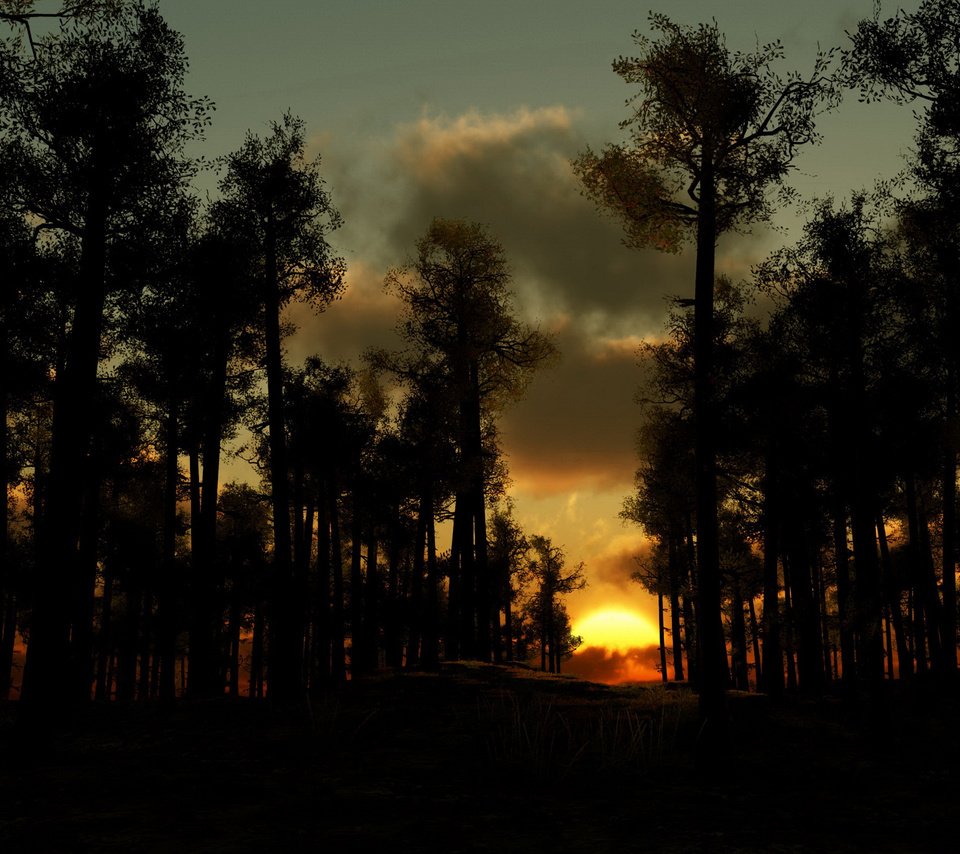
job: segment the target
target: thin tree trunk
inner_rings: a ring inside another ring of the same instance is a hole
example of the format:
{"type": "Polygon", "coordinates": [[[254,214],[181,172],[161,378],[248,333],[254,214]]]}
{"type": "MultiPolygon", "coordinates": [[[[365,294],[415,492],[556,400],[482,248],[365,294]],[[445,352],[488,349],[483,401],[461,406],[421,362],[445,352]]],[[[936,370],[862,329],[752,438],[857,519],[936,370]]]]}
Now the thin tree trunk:
{"type": "Polygon", "coordinates": [[[694,395],[697,543],[699,674],[699,705],[705,727],[702,743],[708,753],[720,743],[726,722],[724,691],[729,678],[726,668],[726,655],[721,618],[721,601],[717,507],[716,439],[717,417],[713,393],[714,381],[713,359],[715,260],[717,230],[716,221],[716,192],[711,151],[705,141],[701,161],[697,222],[694,327],[694,395]]]}
{"type": "Polygon", "coordinates": [[[670,536],[668,543],[669,576],[672,652],[674,676],[674,681],[683,681],[684,677],[681,632],[681,616],[679,600],[680,594],[680,579],[679,558],[680,544],[678,535],[674,532],[670,536]]]}
{"type": "MultiPolygon", "coordinates": [[[[385,659],[388,667],[403,667],[403,644],[401,610],[404,597],[400,577],[400,509],[394,506],[390,512],[393,520],[390,541],[387,546],[387,598],[384,621],[384,637],[383,642],[385,659]]],[[[422,579],[418,579],[415,584],[422,585],[422,579]]],[[[424,554],[421,549],[421,562],[424,554]]],[[[411,579],[411,587],[415,583],[411,579]]]]}
{"type": "Polygon", "coordinates": [[[791,576],[791,567],[789,557],[785,557],[783,562],[784,578],[784,605],[785,639],[785,649],[787,669],[786,680],[786,688],[791,693],[796,693],[798,682],[794,651],[794,611],[792,601],[792,592],[793,588],[791,576]]]}
{"type": "Polygon", "coordinates": [[[319,494],[317,502],[317,557],[316,562],[317,588],[314,610],[313,656],[314,664],[315,688],[326,686],[330,679],[331,671],[331,624],[330,605],[331,593],[330,588],[331,576],[330,517],[329,507],[326,492],[326,482],[319,484],[319,494]]]}
{"type": "Polygon", "coordinates": [[[84,494],[97,474],[86,471],[94,430],[89,403],[97,398],[97,377],[105,296],[107,187],[98,164],[93,170],[81,243],[80,272],[66,360],[57,375],[54,392],[51,458],[44,519],[38,532],[40,545],[30,636],[21,697],[22,708],[35,720],[63,712],[66,706],[89,699],[78,694],[75,683],[69,678],[71,662],[71,626],[78,603],[72,601],[84,494]]]}
{"type": "Polygon", "coordinates": [[[731,655],[734,677],[734,686],[741,691],[749,691],[749,679],[747,663],[747,652],[746,629],[743,598],[739,586],[739,582],[735,579],[731,593],[731,655]]]}
{"type": "Polygon", "coordinates": [[[661,680],[664,682],[668,681],[667,664],[667,656],[665,640],[664,605],[664,598],[662,593],[658,590],[657,594],[658,604],[658,621],[660,662],[661,680]]]}
{"type": "Polygon", "coordinates": [[[436,550],[434,509],[432,494],[428,493],[426,504],[427,568],[427,581],[424,614],[424,628],[422,652],[422,664],[425,669],[432,670],[439,666],[439,589],[440,581],[436,550]]]}
{"type": "Polygon", "coordinates": [[[920,578],[920,593],[923,599],[923,608],[926,618],[927,637],[932,669],[942,673],[945,668],[943,647],[940,636],[941,623],[941,603],[937,594],[936,573],[931,548],[928,519],[923,495],[915,492],[918,529],[918,542],[920,578]]]}
{"type": "Polygon", "coordinates": [[[366,669],[364,646],[363,609],[362,546],[363,532],[360,511],[360,502],[355,486],[353,497],[353,504],[351,522],[350,600],[350,635],[351,639],[350,656],[350,664],[351,678],[355,678],[366,669]]]}
{"type": "Polygon", "coordinates": [[[754,597],[749,595],[747,599],[750,624],[755,674],[755,687],[759,692],[762,682],[761,652],[760,645],[760,632],[755,610],[754,597]]]}
{"type": "Polygon", "coordinates": [[[764,574],[763,611],[763,642],[762,683],[763,689],[770,697],[779,698],[784,691],[784,668],[782,647],[779,594],[779,581],[780,520],[776,460],[772,451],[768,450],[764,490],[763,531],[764,574]]]}
{"type": "Polygon", "coordinates": [[[114,578],[111,567],[107,565],[104,570],[104,583],[101,601],[100,618],[100,629],[98,639],[98,661],[95,692],[95,701],[109,701],[109,687],[108,672],[113,650],[115,629],[113,623],[113,614],[112,605],[114,578]]]}
{"type": "Polygon", "coordinates": [[[329,487],[331,546],[331,554],[333,578],[333,597],[331,611],[331,634],[332,638],[331,675],[334,682],[338,684],[346,680],[343,559],[339,519],[339,491],[335,475],[331,475],[329,487]]]}
{"type": "MultiPolygon", "coordinates": [[[[17,611],[14,591],[11,555],[9,549],[9,526],[7,508],[7,497],[9,493],[8,436],[7,418],[8,408],[8,387],[9,368],[7,364],[8,337],[7,322],[7,308],[5,304],[0,314],[0,468],[4,500],[3,517],[0,521],[0,702],[9,699],[12,681],[13,656],[17,611]]],[[[2,290],[5,298],[8,289],[4,286],[2,290]]]]}
{"type": "MultiPolygon", "coordinates": [[[[191,575],[191,614],[189,646],[188,694],[197,697],[211,697],[217,694],[217,655],[222,629],[222,615],[217,611],[217,514],[221,445],[226,397],[227,372],[229,357],[229,336],[221,317],[215,311],[214,320],[211,382],[203,399],[202,474],[198,523],[191,527],[192,558],[191,575]]],[[[197,473],[191,466],[191,483],[197,482],[197,473]]]]}
{"type": "MultiPolygon", "coordinates": [[[[956,577],[957,555],[957,455],[955,446],[948,444],[945,454],[941,487],[942,501],[942,589],[943,597],[942,620],[942,642],[944,666],[949,675],[955,675],[957,670],[957,586],[956,577]]],[[[955,372],[952,366],[948,371],[947,419],[952,424],[957,423],[955,384],[955,372]]]]}
{"type": "Polygon", "coordinates": [[[406,659],[406,667],[415,668],[420,660],[420,646],[424,616],[423,612],[426,533],[426,497],[421,494],[414,538],[410,589],[409,628],[406,659]]]}
{"type": "Polygon", "coordinates": [[[378,562],[379,558],[378,541],[375,526],[371,524],[367,542],[367,569],[366,573],[364,605],[364,642],[365,670],[370,671],[376,670],[379,663],[379,632],[380,618],[379,588],[380,584],[378,562]]]}
{"type": "Polygon", "coordinates": [[[292,701],[298,696],[300,687],[301,659],[300,633],[296,624],[296,595],[292,561],[289,493],[280,324],[280,298],[275,240],[272,223],[268,223],[265,244],[264,304],[265,357],[267,381],[270,472],[274,541],[273,574],[269,603],[270,638],[268,676],[271,699],[284,703],[292,701]]]}
{"type": "Polygon", "coordinates": [[[856,676],[855,645],[853,622],[850,613],[851,603],[848,542],[847,538],[846,515],[839,498],[834,496],[833,535],[837,582],[838,618],[840,635],[841,677],[846,695],[852,698],[856,693],[856,676]]]}
{"type": "Polygon", "coordinates": [[[251,660],[249,690],[249,697],[259,699],[263,698],[264,664],[264,624],[263,609],[259,601],[255,606],[254,610],[253,633],[251,645],[251,660]]]}
{"type": "MultiPolygon", "coordinates": [[[[176,400],[171,396],[168,406],[165,443],[162,552],[162,565],[158,599],[158,652],[160,663],[160,678],[159,695],[162,703],[171,704],[175,697],[176,621],[176,541],[178,469],[178,410],[176,400]]],[[[192,476],[196,476],[196,472],[191,465],[192,476]]]]}
{"type": "Polygon", "coordinates": [[[900,587],[899,580],[896,576],[889,548],[884,521],[881,514],[877,521],[878,542],[880,547],[881,561],[883,569],[885,600],[888,606],[888,614],[892,621],[897,653],[898,669],[898,675],[900,679],[910,678],[913,674],[912,658],[908,646],[902,619],[900,587]]]}

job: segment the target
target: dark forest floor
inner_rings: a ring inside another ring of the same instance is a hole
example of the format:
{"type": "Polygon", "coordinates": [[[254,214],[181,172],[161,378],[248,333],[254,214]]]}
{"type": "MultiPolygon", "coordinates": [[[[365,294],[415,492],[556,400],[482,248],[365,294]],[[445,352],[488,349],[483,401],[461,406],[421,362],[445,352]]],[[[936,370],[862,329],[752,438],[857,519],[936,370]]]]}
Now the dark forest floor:
{"type": "Polygon", "coordinates": [[[469,664],[445,666],[440,674],[392,674],[351,683],[336,695],[295,711],[248,701],[181,702],[169,713],[153,707],[93,706],[54,733],[30,737],[14,725],[14,704],[0,709],[0,844],[1,852],[295,852],[549,852],[953,852],[959,850],[957,820],[960,815],[960,701],[892,686],[881,713],[857,716],[837,700],[773,705],[757,695],[729,696],[730,727],[723,765],[713,774],[698,770],[696,700],[685,687],[610,687],[518,669],[469,664]]]}

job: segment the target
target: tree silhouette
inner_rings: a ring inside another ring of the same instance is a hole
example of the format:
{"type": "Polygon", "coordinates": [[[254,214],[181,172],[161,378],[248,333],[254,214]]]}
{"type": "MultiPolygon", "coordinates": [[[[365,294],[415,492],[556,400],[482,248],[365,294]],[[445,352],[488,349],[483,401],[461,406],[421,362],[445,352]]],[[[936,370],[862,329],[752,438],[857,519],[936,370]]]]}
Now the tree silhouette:
{"type": "MultiPolygon", "coordinates": [[[[926,243],[930,274],[942,283],[934,302],[936,317],[928,317],[936,335],[944,322],[952,329],[960,316],[956,294],[960,265],[956,254],[957,204],[960,199],[960,162],[957,155],[960,138],[960,103],[958,99],[960,47],[955,36],[960,23],[960,7],[951,0],[923,0],[915,11],[898,10],[893,16],[882,20],[878,4],[872,19],[861,20],[851,37],[852,47],[843,53],[845,82],[860,89],[861,100],[873,101],[885,96],[899,103],[920,102],[919,125],[909,171],[932,196],[902,206],[902,221],[912,234],[914,245],[926,243]]],[[[942,549],[943,629],[946,666],[956,672],[957,602],[956,579],[957,555],[956,482],[957,442],[949,438],[942,442],[941,490],[943,501],[942,549]]],[[[943,371],[943,413],[947,437],[960,411],[960,357],[951,335],[942,340],[936,360],[943,371]]]]}
{"type": "Polygon", "coordinates": [[[181,88],[186,64],[181,38],[166,25],[156,8],[136,9],[112,19],[39,39],[34,55],[4,55],[6,71],[19,82],[4,105],[20,129],[15,144],[19,167],[17,209],[34,218],[40,230],[61,230],[75,236],[80,245],[79,274],[66,353],[56,379],[50,474],[38,572],[44,594],[36,599],[24,687],[24,701],[50,711],[71,692],[65,670],[74,658],[70,650],[71,625],[83,620],[83,603],[73,596],[82,503],[96,474],[87,463],[93,431],[86,401],[94,398],[106,296],[113,283],[108,281],[109,250],[115,237],[147,221],[191,170],[181,151],[185,141],[201,133],[208,107],[205,101],[189,99],[181,88]]]}
{"type": "Polygon", "coordinates": [[[549,538],[539,535],[534,535],[529,538],[531,554],[528,565],[529,576],[536,586],[530,595],[524,610],[530,622],[539,649],[541,670],[560,674],[563,659],[573,652],[581,640],[571,634],[569,620],[561,597],[586,586],[583,562],[565,573],[565,556],[562,548],[554,546],[549,538]]]}
{"type": "Polygon", "coordinates": [[[284,414],[280,311],[290,300],[301,300],[321,309],[342,290],[343,261],[332,254],[326,235],[341,224],[319,172],[319,159],[305,161],[305,128],[303,122],[287,112],[280,122],[274,122],[265,140],[249,133],[241,147],[222,161],[226,170],[219,186],[224,197],[213,208],[213,221],[229,225],[230,233],[243,236],[254,255],[254,275],[260,283],[268,399],[269,451],[274,529],[274,561],[271,603],[270,684],[273,697],[290,701],[298,691],[301,656],[291,545],[291,516],[284,414]]]}
{"type": "Polygon", "coordinates": [[[408,365],[420,365],[418,373],[442,376],[442,392],[455,418],[455,442],[459,454],[451,564],[449,618],[446,655],[453,658],[474,657],[489,659],[492,651],[493,593],[488,563],[486,504],[494,457],[484,445],[484,420],[490,420],[506,401],[519,395],[532,377],[533,370],[554,352],[548,337],[515,318],[508,289],[510,276],[501,247],[479,225],[459,220],[435,219],[417,245],[417,260],[389,275],[385,286],[406,304],[400,323],[401,334],[416,350],[412,358],[400,359],[408,365]]]}
{"type": "Polygon", "coordinates": [[[700,608],[701,708],[704,718],[722,726],[725,658],[720,612],[719,548],[717,523],[715,375],[713,339],[715,256],[718,236],[729,229],[770,217],[769,187],[782,186],[799,147],[816,141],[815,122],[817,111],[835,99],[835,86],[824,76],[832,55],[820,53],[808,78],[792,75],[784,80],[772,68],[784,53],[778,41],[750,53],[731,54],[715,23],[683,28],[662,15],[651,14],[651,26],[663,36],[652,44],[638,31],[633,38],[644,51],[640,57],[619,57],[613,68],[627,83],[640,86],[640,92],[627,102],[634,113],[620,125],[631,132],[631,145],[609,145],[598,155],[588,149],[573,163],[588,195],[624,222],[628,245],[677,250],[682,239],[692,233],[696,245],[695,308],[695,408],[698,584],[700,608]]]}

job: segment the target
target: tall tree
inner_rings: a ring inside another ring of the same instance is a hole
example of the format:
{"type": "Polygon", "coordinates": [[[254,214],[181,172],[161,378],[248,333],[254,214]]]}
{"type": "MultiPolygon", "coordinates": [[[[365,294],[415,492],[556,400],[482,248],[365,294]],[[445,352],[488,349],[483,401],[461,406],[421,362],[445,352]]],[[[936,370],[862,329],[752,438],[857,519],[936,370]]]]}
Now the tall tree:
{"type": "Polygon", "coordinates": [[[860,21],[851,36],[852,47],[843,53],[845,82],[860,89],[861,100],[874,101],[886,96],[898,103],[919,103],[916,145],[910,164],[913,175],[933,196],[906,212],[906,221],[922,221],[922,239],[934,261],[934,274],[943,280],[937,312],[951,331],[941,342],[937,359],[943,370],[944,439],[941,450],[943,632],[945,664],[955,674],[957,667],[957,448],[954,425],[960,413],[960,353],[953,330],[960,319],[960,263],[956,251],[956,237],[960,224],[957,212],[960,199],[960,104],[957,93],[960,86],[960,3],[955,0],[922,0],[914,11],[897,10],[893,16],[882,19],[880,3],[876,4],[873,18],[860,21]]]}
{"type": "Polygon", "coordinates": [[[477,223],[437,218],[417,244],[417,260],[389,274],[385,286],[405,303],[399,330],[415,351],[398,357],[395,362],[418,366],[417,373],[442,376],[448,403],[456,418],[455,431],[458,461],[451,567],[450,618],[457,621],[448,634],[447,656],[489,659],[492,651],[493,593],[488,564],[486,505],[494,455],[484,441],[496,413],[506,401],[520,395],[532,377],[533,371],[554,352],[550,339],[515,316],[509,289],[510,275],[502,248],[477,223]]]}
{"type": "Polygon", "coordinates": [[[819,53],[810,76],[781,78],[772,66],[784,56],[782,45],[775,41],[751,53],[731,53],[715,22],[686,28],[654,13],[650,24],[662,37],[652,42],[638,31],[633,38],[643,52],[640,57],[619,57],[613,68],[628,84],[640,86],[639,93],[627,101],[633,114],[620,125],[631,132],[630,145],[609,145],[598,155],[588,149],[573,164],[589,196],[616,215],[626,226],[628,246],[652,246],[675,251],[686,236],[693,236],[696,248],[695,303],[695,424],[699,628],[701,668],[700,701],[703,718],[722,727],[725,657],[720,611],[720,580],[717,503],[715,380],[713,331],[715,256],[719,234],[767,218],[771,211],[769,188],[783,185],[798,148],[816,140],[815,119],[818,109],[834,100],[836,91],[825,74],[832,55],[819,53]]]}
{"type": "Polygon", "coordinates": [[[32,54],[4,54],[5,71],[19,81],[4,105],[16,124],[20,175],[17,208],[32,217],[38,229],[64,230],[80,241],[80,267],[65,357],[56,377],[51,462],[38,577],[41,593],[35,604],[23,695],[27,706],[53,711],[70,691],[66,671],[71,665],[71,624],[84,617],[75,575],[82,503],[96,474],[87,464],[93,432],[88,401],[94,399],[106,297],[113,285],[108,276],[110,249],[117,235],[139,227],[192,170],[182,152],[184,143],[201,132],[208,109],[206,101],[188,98],[182,87],[186,64],[181,37],[167,26],[156,8],[138,8],[86,27],[72,27],[37,40],[32,54]]]}
{"type": "Polygon", "coordinates": [[[528,566],[529,574],[536,586],[527,604],[526,611],[532,623],[540,652],[541,670],[557,673],[561,672],[562,660],[576,649],[580,639],[572,635],[566,610],[561,597],[586,586],[583,562],[566,572],[566,558],[561,547],[554,546],[550,539],[541,535],[534,535],[529,538],[531,556],[528,566]]]}
{"type": "Polygon", "coordinates": [[[296,588],[291,548],[291,517],[284,412],[281,336],[281,311],[290,300],[306,301],[319,310],[338,296],[343,286],[344,262],[332,253],[326,235],[341,223],[320,174],[320,161],[305,159],[305,124],[288,112],[280,121],[272,123],[270,134],[262,139],[249,132],[242,146],[224,159],[225,174],[219,186],[224,197],[214,206],[213,219],[230,225],[230,233],[244,236],[255,257],[255,274],[260,283],[268,399],[269,448],[274,534],[273,590],[271,595],[269,680],[272,697],[289,702],[299,690],[302,638],[297,616],[296,588]]]}

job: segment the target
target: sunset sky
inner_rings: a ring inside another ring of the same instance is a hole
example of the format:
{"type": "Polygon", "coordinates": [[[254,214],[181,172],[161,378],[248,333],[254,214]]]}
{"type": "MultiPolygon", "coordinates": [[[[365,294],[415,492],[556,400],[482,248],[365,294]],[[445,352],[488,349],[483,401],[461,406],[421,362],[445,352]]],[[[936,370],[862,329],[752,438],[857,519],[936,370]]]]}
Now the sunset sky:
{"type": "MultiPolygon", "coordinates": [[[[612,59],[637,52],[630,33],[647,30],[647,6],[624,0],[328,0],[319,4],[297,0],[161,0],[165,18],[184,35],[191,62],[188,90],[212,98],[217,108],[201,152],[209,159],[239,147],[248,128],[260,134],[287,109],[302,117],[345,225],[330,240],[349,265],[344,298],[319,316],[293,308],[300,331],[288,343],[288,360],[295,364],[311,353],[354,363],[365,347],[393,345],[397,303],[381,291],[385,270],[407,259],[433,216],[460,217],[483,222],[503,245],[511,265],[517,311],[555,336],[563,359],[537,376],[525,398],[500,420],[517,514],[528,531],[547,535],[565,548],[569,562],[585,561],[590,587],[569,599],[569,610],[589,645],[608,647],[605,672],[649,673],[650,662],[626,651],[656,643],[656,602],[628,579],[643,538],[616,517],[637,467],[632,439],[642,414],[632,399],[641,379],[636,353],[638,342],[661,334],[668,295],[693,296],[692,253],[675,256],[624,249],[619,226],[580,195],[569,164],[580,150],[623,138],[617,123],[628,115],[623,101],[632,93],[611,70],[612,59]],[[619,643],[585,620],[603,608],[633,610],[640,618],[624,622],[619,643]]],[[[824,143],[800,156],[792,184],[808,199],[831,191],[838,199],[898,172],[911,142],[913,122],[909,107],[859,104],[851,92],[840,109],[820,122],[824,143]]],[[[787,57],[783,70],[810,70],[818,47],[847,46],[844,32],[872,13],[873,0],[741,0],[727,5],[701,0],[676,0],[657,9],[688,25],[715,18],[734,51],[781,38],[787,57]]],[[[726,235],[719,244],[718,269],[740,279],[771,250],[796,237],[803,211],[787,210],[776,217],[779,229],[757,228],[752,235],[726,235]]],[[[226,477],[251,477],[235,462],[226,477]]]]}

